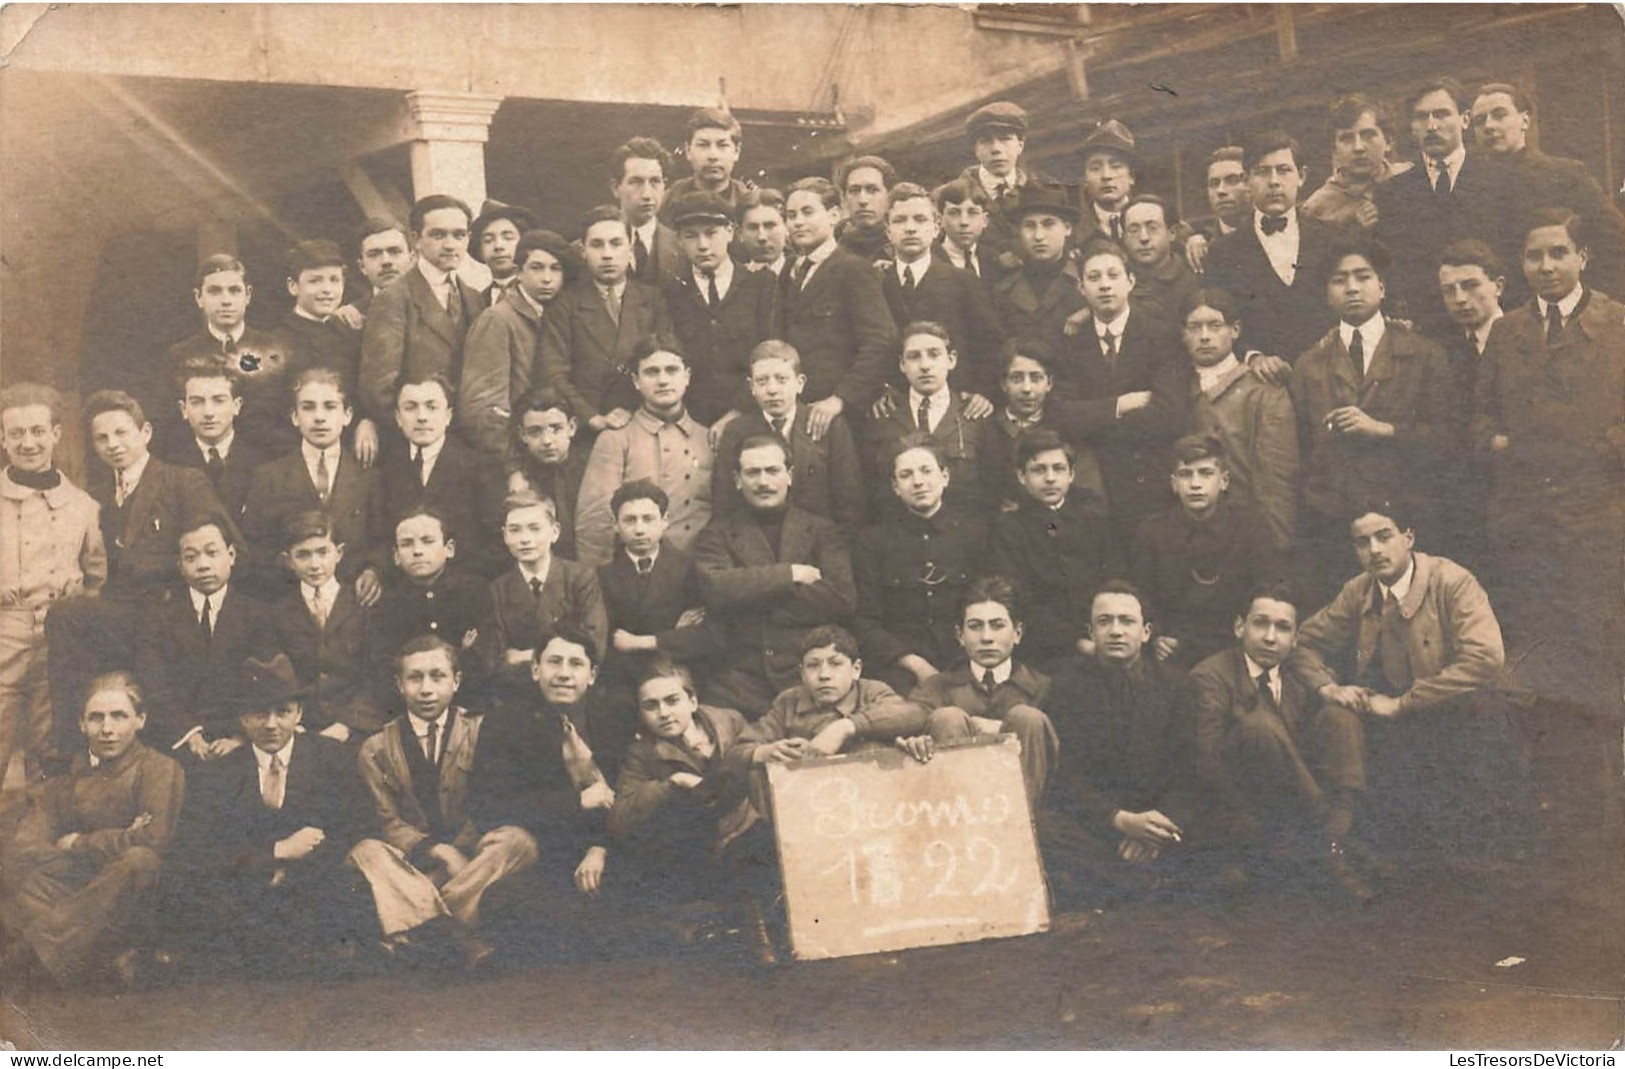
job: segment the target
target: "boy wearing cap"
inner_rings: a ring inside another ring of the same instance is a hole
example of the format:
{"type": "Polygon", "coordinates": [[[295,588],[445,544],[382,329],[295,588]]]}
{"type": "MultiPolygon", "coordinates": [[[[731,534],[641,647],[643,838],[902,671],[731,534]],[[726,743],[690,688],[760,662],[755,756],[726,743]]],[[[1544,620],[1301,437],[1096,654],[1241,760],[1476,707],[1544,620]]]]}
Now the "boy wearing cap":
{"type": "Polygon", "coordinates": [[[995,314],[1005,336],[1041,339],[1058,353],[1064,350],[1066,323],[1085,303],[1078,286],[1077,268],[1066,255],[1079,211],[1067,202],[1061,186],[1028,183],[1017,203],[1003,210],[1013,232],[1012,243],[1020,256],[1013,270],[1006,271],[992,284],[995,314]]]}
{"type": "Polygon", "coordinates": [[[326,737],[297,731],[304,717],[305,691],[286,656],[280,654],[268,661],[250,659],[239,668],[235,701],[238,729],[249,743],[200,769],[188,785],[190,798],[179,822],[175,852],[177,875],[168,905],[169,926],[177,941],[220,962],[254,974],[276,974],[340,951],[339,940],[362,929],[361,904],[350,891],[353,874],[344,863],[353,838],[355,814],[365,811],[358,787],[353,751],[326,737]]]}
{"type": "Polygon", "coordinates": [[[984,262],[993,261],[1002,273],[1013,270],[1020,265],[1017,237],[1017,211],[1030,184],[1053,185],[1054,179],[1026,168],[1020,162],[1025,146],[1029,120],[1024,109],[1009,101],[998,101],[980,108],[966,119],[965,132],[978,162],[966,168],[959,177],[979,189],[989,202],[989,220],[982,240],[984,262]]]}
{"type": "Polygon", "coordinates": [[[707,427],[749,408],[750,400],[746,385],[750,350],[771,334],[777,277],[768,273],[741,269],[728,255],[735,238],[734,217],[726,202],[711,194],[693,193],[672,204],[670,215],[683,255],[684,269],[664,282],[664,292],[676,342],[693,372],[687,400],[695,419],[707,427]]]}
{"type": "Polygon", "coordinates": [[[482,294],[484,307],[496,306],[511,291],[518,275],[517,247],[522,235],[538,227],[539,223],[535,215],[527,209],[490,199],[483,203],[480,214],[470,223],[468,252],[471,258],[487,267],[494,281],[482,294]]]}

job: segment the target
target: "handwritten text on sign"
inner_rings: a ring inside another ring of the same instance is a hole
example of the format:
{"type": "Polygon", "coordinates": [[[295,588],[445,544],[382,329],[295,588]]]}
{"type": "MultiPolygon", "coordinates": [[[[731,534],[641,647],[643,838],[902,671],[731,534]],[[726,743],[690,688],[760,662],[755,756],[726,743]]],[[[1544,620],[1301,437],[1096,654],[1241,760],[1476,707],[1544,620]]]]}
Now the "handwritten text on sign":
{"type": "Polygon", "coordinates": [[[942,750],[924,766],[898,752],[883,751],[768,768],[794,952],[799,959],[824,958],[1033,933],[1048,927],[1047,895],[1019,765],[1019,743],[1008,737],[942,750]]]}

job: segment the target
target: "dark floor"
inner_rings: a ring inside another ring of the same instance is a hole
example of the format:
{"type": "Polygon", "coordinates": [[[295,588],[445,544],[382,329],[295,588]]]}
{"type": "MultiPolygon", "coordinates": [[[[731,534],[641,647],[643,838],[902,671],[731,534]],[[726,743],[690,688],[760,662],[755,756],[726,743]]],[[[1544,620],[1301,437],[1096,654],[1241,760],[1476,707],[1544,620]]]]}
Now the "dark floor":
{"type": "Polygon", "coordinates": [[[1261,888],[1226,906],[1159,901],[1058,916],[1049,934],[1012,940],[764,969],[697,952],[599,963],[524,968],[473,980],[424,971],[341,982],[196,982],[120,997],[11,992],[0,1006],[0,1035],[22,1047],[157,1049],[187,1048],[842,1047],[996,1047],[1196,1049],[1485,1048],[1611,1048],[1625,1032],[1625,853],[1617,772],[1618,731],[1566,721],[1541,736],[1534,755],[1544,826],[1525,861],[1414,858],[1371,907],[1344,909],[1298,892],[1261,888]]]}

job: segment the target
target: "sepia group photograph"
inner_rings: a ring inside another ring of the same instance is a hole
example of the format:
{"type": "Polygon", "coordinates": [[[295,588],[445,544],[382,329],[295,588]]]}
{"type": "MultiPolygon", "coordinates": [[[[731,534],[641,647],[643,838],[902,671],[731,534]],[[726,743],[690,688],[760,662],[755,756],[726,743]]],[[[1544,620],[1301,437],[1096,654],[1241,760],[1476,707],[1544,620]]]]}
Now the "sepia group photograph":
{"type": "Polygon", "coordinates": [[[1395,1052],[1448,1064],[1614,1065],[1625,1030],[1625,7],[1602,3],[229,3],[4,3],[0,19],[0,1050],[7,1064],[202,1063],[203,1052],[1027,1050],[1211,1059],[1223,1052],[1395,1052]]]}

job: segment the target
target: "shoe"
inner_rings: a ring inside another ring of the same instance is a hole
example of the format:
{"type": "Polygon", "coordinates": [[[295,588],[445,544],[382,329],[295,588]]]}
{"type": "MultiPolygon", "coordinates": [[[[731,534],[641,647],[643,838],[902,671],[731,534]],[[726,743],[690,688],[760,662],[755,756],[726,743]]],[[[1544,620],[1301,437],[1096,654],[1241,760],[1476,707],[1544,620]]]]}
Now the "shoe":
{"type": "Polygon", "coordinates": [[[1378,897],[1378,893],[1359,875],[1342,845],[1337,840],[1330,840],[1327,846],[1324,869],[1327,877],[1335,889],[1344,897],[1358,904],[1366,904],[1378,897]]]}

